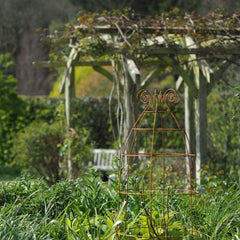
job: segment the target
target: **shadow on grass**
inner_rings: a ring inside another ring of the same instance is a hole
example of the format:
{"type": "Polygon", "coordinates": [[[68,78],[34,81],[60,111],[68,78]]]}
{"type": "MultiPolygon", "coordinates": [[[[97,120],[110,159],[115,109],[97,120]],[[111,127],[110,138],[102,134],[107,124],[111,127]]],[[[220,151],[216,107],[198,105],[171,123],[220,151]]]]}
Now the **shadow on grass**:
{"type": "Polygon", "coordinates": [[[18,168],[14,167],[12,167],[0,166],[0,181],[10,181],[16,179],[18,177],[20,177],[21,173],[20,175],[20,170],[18,168]]]}

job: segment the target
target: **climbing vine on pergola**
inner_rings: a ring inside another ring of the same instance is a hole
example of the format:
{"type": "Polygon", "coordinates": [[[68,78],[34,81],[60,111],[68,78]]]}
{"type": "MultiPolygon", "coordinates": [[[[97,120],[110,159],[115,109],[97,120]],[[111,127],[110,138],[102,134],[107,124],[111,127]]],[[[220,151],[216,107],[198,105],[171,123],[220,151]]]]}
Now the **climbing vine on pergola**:
{"type": "Polygon", "coordinates": [[[118,108],[118,125],[120,141],[123,135],[127,136],[134,121],[135,107],[135,93],[137,89],[146,87],[154,77],[170,68],[178,74],[179,78],[176,84],[178,89],[184,83],[185,91],[185,128],[192,144],[192,148],[196,155],[196,162],[197,178],[201,164],[206,162],[207,155],[206,148],[206,102],[207,96],[224,71],[239,58],[240,50],[240,11],[230,15],[221,10],[213,12],[206,16],[198,16],[194,14],[181,13],[176,8],[173,11],[152,17],[144,17],[134,14],[127,10],[120,12],[119,11],[88,14],[79,15],[75,24],[66,24],[66,31],[62,33],[55,32],[43,40],[52,44],[52,49],[55,56],[49,63],[37,63],[38,66],[66,66],[59,92],[65,91],[67,111],[68,129],[70,125],[70,99],[74,96],[74,66],[91,66],[109,79],[117,90],[119,103],[118,108]],[[149,73],[145,75],[141,74],[141,69],[146,66],[151,66],[149,73]],[[111,65],[114,73],[106,71],[103,66],[111,65]]]}

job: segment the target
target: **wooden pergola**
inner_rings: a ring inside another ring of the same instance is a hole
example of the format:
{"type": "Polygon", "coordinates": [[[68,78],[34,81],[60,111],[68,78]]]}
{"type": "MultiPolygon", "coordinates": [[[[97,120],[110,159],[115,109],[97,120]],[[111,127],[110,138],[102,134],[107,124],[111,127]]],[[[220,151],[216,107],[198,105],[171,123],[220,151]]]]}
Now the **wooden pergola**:
{"type": "MultiPolygon", "coordinates": [[[[60,92],[65,92],[67,127],[67,132],[71,125],[70,121],[71,109],[71,99],[75,97],[74,70],[75,66],[92,66],[94,70],[100,73],[112,82],[117,81],[117,83],[122,82],[125,117],[124,122],[124,136],[127,136],[134,122],[135,104],[135,93],[137,89],[144,88],[158,75],[170,66],[179,76],[176,86],[177,90],[184,84],[185,114],[185,129],[191,144],[191,148],[196,155],[196,178],[200,181],[200,170],[202,164],[206,164],[207,160],[207,97],[211,90],[222,74],[234,61],[238,60],[240,53],[240,24],[236,24],[230,28],[224,26],[220,28],[215,26],[207,27],[194,27],[188,30],[186,26],[178,27],[158,24],[158,26],[150,25],[137,25],[129,20],[128,24],[124,24],[120,21],[113,21],[104,25],[105,20],[97,19],[90,27],[83,24],[76,24],[71,34],[66,42],[69,47],[69,55],[66,61],[62,62],[39,62],[33,63],[39,67],[64,67],[65,69],[60,88],[60,92]],[[92,37],[97,42],[104,43],[105,50],[103,55],[107,55],[107,59],[97,58],[94,57],[94,51],[89,55],[84,44],[84,40],[88,40],[92,37]],[[133,49],[134,40],[133,36],[136,32],[142,35],[137,40],[141,39],[142,43],[137,45],[133,49]],[[141,73],[141,69],[149,65],[153,68],[145,77],[141,73]],[[113,73],[106,70],[104,66],[113,66],[113,73]],[[197,36],[206,36],[202,41],[196,42],[197,36]],[[207,61],[211,62],[216,61],[215,67],[207,61]],[[85,60],[82,56],[89,56],[85,60]],[[119,70],[123,72],[119,77],[119,70]]],[[[71,177],[71,163],[69,154],[69,177],[71,177]]]]}

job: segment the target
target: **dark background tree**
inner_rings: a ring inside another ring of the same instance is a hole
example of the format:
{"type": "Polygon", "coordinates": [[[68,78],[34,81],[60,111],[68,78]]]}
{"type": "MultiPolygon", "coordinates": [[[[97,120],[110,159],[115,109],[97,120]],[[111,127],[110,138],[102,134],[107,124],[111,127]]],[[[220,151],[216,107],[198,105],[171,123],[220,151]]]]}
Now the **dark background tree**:
{"type": "Polygon", "coordinates": [[[77,13],[77,8],[71,5],[68,0],[46,0],[42,1],[34,0],[10,0],[8,1],[0,0],[0,19],[1,23],[0,28],[0,53],[11,53],[17,66],[14,68],[13,73],[18,80],[18,93],[26,95],[37,95],[48,94],[52,87],[50,78],[49,77],[49,71],[46,69],[40,69],[33,66],[31,61],[37,60],[46,59],[49,51],[48,47],[40,42],[39,35],[36,31],[37,28],[49,28],[50,25],[57,22],[65,22],[71,19],[77,13]]]}
{"type": "Polygon", "coordinates": [[[127,7],[128,7],[134,10],[137,14],[152,15],[166,11],[172,10],[174,8],[178,8],[182,10],[189,11],[197,10],[200,6],[200,5],[199,1],[195,0],[186,0],[188,1],[180,0],[165,0],[167,1],[151,0],[148,1],[144,0],[137,0],[139,1],[133,0],[114,1],[110,0],[106,1],[96,0],[70,0],[73,4],[77,6],[81,6],[85,11],[89,11],[90,12],[107,10],[120,9],[127,7]]]}
{"type": "Polygon", "coordinates": [[[131,8],[131,9],[138,14],[150,15],[159,14],[163,12],[170,11],[174,8],[178,8],[182,11],[186,11],[189,12],[193,11],[201,13],[207,13],[212,10],[214,10],[219,7],[225,8],[228,12],[232,12],[236,10],[236,8],[240,8],[240,2],[232,0],[227,1],[223,0],[205,0],[201,1],[195,0],[150,0],[128,0],[118,1],[108,0],[104,1],[98,0],[70,0],[72,4],[76,6],[80,6],[84,10],[88,12],[102,11],[105,10],[121,9],[127,7],[131,8]]]}

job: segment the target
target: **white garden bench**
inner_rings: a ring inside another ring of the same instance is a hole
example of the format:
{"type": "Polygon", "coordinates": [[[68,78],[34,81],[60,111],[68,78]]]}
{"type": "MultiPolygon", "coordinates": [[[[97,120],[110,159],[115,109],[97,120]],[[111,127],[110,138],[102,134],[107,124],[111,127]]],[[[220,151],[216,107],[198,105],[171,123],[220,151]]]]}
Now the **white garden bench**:
{"type": "Polygon", "coordinates": [[[115,156],[120,156],[120,151],[115,149],[93,149],[93,162],[89,165],[96,169],[103,170],[112,170],[113,162],[114,161],[112,161],[115,156]]]}
{"type": "MultiPolygon", "coordinates": [[[[94,169],[105,170],[113,170],[113,161],[112,161],[115,156],[117,156],[120,158],[121,153],[119,150],[113,149],[93,149],[93,163],[92,161],[89,165],[89,167],[93,167],[94,169]]],[[[140,149],[139,153],[144,153],[144,151],[140,149]]]]}

